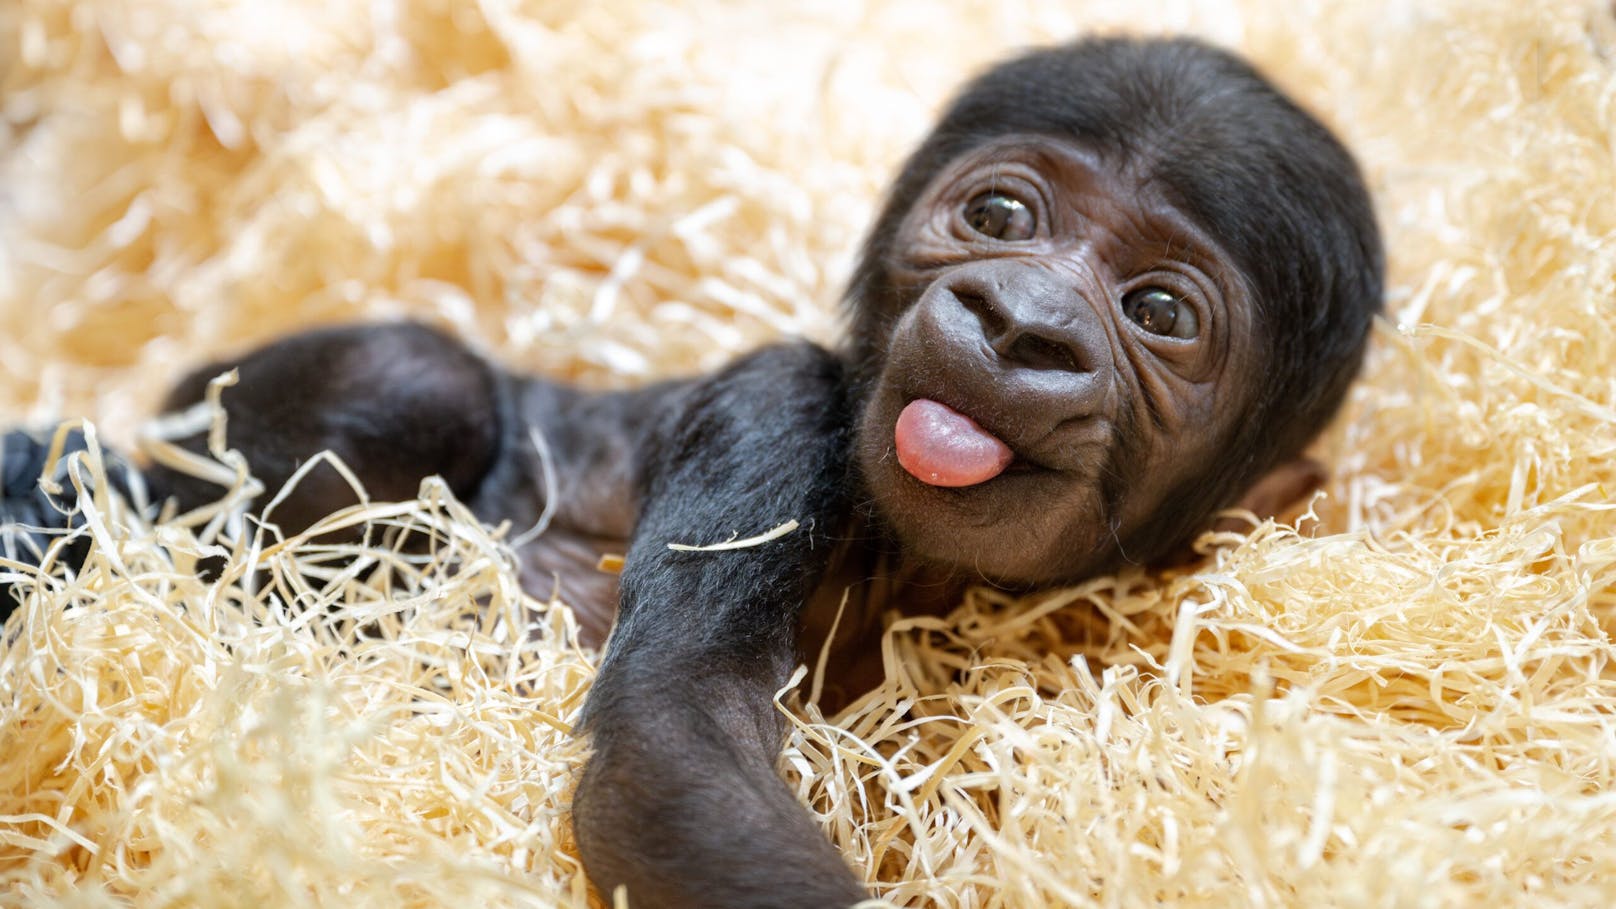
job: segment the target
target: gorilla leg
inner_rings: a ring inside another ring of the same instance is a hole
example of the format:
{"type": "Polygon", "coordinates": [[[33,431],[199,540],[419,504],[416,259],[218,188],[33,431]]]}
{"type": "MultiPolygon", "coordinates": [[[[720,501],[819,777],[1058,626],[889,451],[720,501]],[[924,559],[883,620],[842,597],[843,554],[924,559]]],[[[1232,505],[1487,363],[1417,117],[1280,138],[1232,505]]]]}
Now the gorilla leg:
{"type": "MultiPolygon", "coordinates": [[[[274,495],[306,460],[328,449],[339,456],[374,498],[392,500],[413,498],[423,477],[441,474],[458,497],[469,501],[499,455],[509,395],[504,377],[458,342],[418,324],[338,327],[304,333],[264,346],[236,362],[221,362],[191,373],[170,395],[164,410],[179,410],[202,400],[211,378],[232,368],[239,371],[239,383],[223,390],[227,446],[240,450],[269,495],[274,495]]],[[[76,492],[66,480],[66,455],[85,449],[82,432],[72,431],[56,464],[47,465],[54,433],[15,430],[0,437],[0,558],[39,565],[52,536],[78,526],[76,492]],[[44,474],[62,486],[60,493],[46,493],[37,481],[44,474]]],[[[300,531],[358,498],[336,469],[322,463],[309,471],[269,518],[288,534],[300,531]]],[[[173,498],[184,511],[219,499],[221,487],[159,465],[143,471],[152,502],[173,498]]],[[[127,495],[132,469],[113,453],[105,451],[108,482],[127,495]]],[[[86,557],[89,541],[77,537],[58,556],[75,568],[86,557]]],[[[204,454],[208,437],[204,431],[176,441],[182,448],[204,454]]],[[[17,602],[0,579],[0,622],[8,616],[17,602]]]]}
{"type": "MultiPolygon", "coordinates": [[[[191,373],[169,396],[164,410],[179,410],[202,400],[211,379],[231,368],[238,370],[238,384],[223,390],[227,446],[240,450],[269,495],[276,493],[306,460],[327,449],[341,458],[373,497],[388,500],[413,498],[423,477],[440,474],[459,498],[470,499],[499,453],[504,395],[501,375],[457,341],[416,323],[331,328],[295,335],[252,352],[238,362],[214,364],[191,373]]],[[[353,491],[333,467],[318,464],[269,517],[287,533],[299,532],[324,516],[358,501],[353,491]]],[[[155,501],[172,496],[183,510],[217,499],[220,490],[209,482],[156,466],[148,474],[155,501]]],[[[179,440],[182,447],[201,453],[207,448],[205,432],[179,440]]]]}
{"type": "MultiPolygon", "coordinates": [[[[42,564],[53,537],[81,526],[77,489],[68,476],[68,457],[88,449],[84,431],[75,428],[66,433],[63,446],[53,463],[49,463],[56,432],[15,430],[0,437],[0,558],[33,565],[42,564]],[[40,482],[42,476],[58,487],[56,492],[48,492],[40,482]]],[[[133,469],[115,453],[103,450],[104,477],[113,489],[129,497],[133,469]]],[[[82,564],[89,551],[89,538],[79,534],[67,541],[57,558],[74,566],[82,564]]],[[[8,580],[0,579],[0,622],[4,621],[16,605],[8,580]]],[[[87,471],[80,475],[89,492],[93,492],[94,477],[87,471]]]]}

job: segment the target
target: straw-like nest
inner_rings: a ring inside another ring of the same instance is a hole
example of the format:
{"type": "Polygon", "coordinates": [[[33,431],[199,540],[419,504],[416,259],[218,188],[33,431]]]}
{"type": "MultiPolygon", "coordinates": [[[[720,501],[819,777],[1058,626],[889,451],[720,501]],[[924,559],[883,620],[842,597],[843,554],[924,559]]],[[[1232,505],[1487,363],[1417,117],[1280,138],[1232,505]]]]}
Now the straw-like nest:
{"type": "MultiPolygon", "coordinates": [[[[879,0],[790,12],[762,0],[395,0],[14,0],[0,11],[0,409],[6,422],[86,415],[120,448],[184,368],[314,323],[408,315],[447,326],[512,366],[602,386],[697,370],[786,332],[833,337],[837,291],[884,180],[952,86],[1006,49],[1095,29],[1190,30],[1242,49],[1342,133],[1370,174],[1391,249],[1392,297],[1365,376],[1319,451],[1334,473],[1300,524],[1205,541],[1206,563],[1170,574],[1134,573],[1016,602],[976,593],[947,619],[898,623],[889,634],[890,678],[872,697],[828,718],[794,690],[784,771],[853,864],[893,903],[917,906],[1608,906],[1616,902],[1616,513],[1616,75],[1608,4],[1500,0],[1334,4],[1260,0],[1048,3],[879,0]]],[[[380,530],[360,553],[232,534],[204,519],[149,527],[104,498],[91,507],[96,550],[77,579],[48,578],[7,626],[0,661],[0,904],[37,906],[583,906],[591,899],[569,834],[569,790],[584,751],[568,732],[593,672],[564,607],[522,597],[503,540],[520,528],[482,530],[429,482],[420,501],[348,514],[437,533],[426,555],[397,551],[380,530]],[[222,580],[199,582],[194,564],[205,555],[227,556],[222,580]]]]}

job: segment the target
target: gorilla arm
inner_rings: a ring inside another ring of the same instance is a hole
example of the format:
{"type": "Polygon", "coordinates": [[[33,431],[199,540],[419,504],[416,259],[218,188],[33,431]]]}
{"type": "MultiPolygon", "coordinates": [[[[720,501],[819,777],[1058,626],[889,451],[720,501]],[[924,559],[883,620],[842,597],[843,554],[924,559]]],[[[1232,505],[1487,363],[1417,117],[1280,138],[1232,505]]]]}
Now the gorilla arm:
{"type": "Polygon", "coordinates": [[[643,504],[623,573],[618,623],[586,706],[584,725],[595,750],[575,795],[574,824],[588,874],[606,896],[623,885],[635,907],[707,906],[820,907],[853,904],[865,895],[845,865],[775,774],[782,727],[772,699],[794,666],[799,613],[830,563],[832,540],[846,513],[849,426],[841,364],[822,349],[799,345],[769,348],[692,387],[646,437],[640,468],[643,504]],[[794,520],[799,527],[782,537],[735,549],[673,550],[669,543],[709,542],[735,534],[751,537],[794,520]]]}

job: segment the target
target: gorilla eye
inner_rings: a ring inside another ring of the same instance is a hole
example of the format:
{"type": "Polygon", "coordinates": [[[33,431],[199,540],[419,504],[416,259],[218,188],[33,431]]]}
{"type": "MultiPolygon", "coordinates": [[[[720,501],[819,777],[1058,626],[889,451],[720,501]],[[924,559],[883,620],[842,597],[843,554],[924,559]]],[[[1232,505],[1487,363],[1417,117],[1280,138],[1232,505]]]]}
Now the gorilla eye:
{"type": "Polygon", "coordinates": [[[1032,238],[1035,232],[1036,224],[1032,213],[1021,201],[1001,193],[991,192],[976,196],[967,203],[964,209],[965,222],[975,231],[989,237],[1004,241],[1020,241],[1032,238]]]}
{"type": "Polygon", "coordinates": [[[1199,330],[1198,319],[1194,307],[1168,291],[1157,287],[1146,287],[1129,292],[1123,299],[1122,307],[1125,315],[1145,330],[1153,334],[1184,339],[1194,338],[1199,330]]]}

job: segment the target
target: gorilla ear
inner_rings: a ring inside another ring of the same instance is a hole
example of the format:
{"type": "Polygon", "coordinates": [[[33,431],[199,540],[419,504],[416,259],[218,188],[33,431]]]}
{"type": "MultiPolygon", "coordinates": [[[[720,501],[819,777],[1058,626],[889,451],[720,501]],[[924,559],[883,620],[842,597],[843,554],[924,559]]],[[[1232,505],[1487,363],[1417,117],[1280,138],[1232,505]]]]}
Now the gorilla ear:
{"type": "MultiPolygon", "coordinates": [[[[1311,458],[1303,456],[1279,464],[1257,480],[1231,508],[1253,513],[1259,521],[1279,517],[1322,485],[1327,476],[1326,470],[1321,463],[1311,458]]],[[[1217,529],[1224,530],[1230,519],[1219,520],[1217,529]]],[[[1236,523],[1244,527],[1244,521],[1236,523]]]]}

